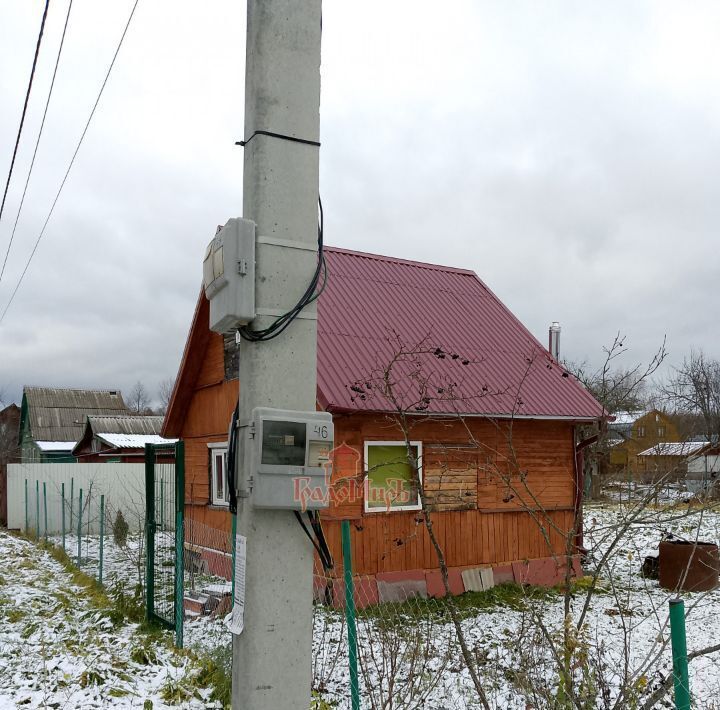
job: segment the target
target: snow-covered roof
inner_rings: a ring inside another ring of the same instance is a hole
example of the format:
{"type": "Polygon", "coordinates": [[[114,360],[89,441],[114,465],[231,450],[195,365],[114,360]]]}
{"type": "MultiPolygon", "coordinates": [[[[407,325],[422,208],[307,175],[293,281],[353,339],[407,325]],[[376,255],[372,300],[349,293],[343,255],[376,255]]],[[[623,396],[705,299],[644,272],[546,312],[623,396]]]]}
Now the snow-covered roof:
{"type": "Polygon", "coordinates": [[[632,424],[638,419],[646,413],[643,411],[620,411],[611,415],[616,418],[609,425],[619,426],[623,426],[632,424]]]}
{"type": "Polygon", "coordinates": [[[45,452],[64,451],[70,452],[75,447],[76,443],[75,441],[35,441],[36,444],[40,450],[45,452]]]}
{"type": "Polygon", "coordinates": [[[696,453],[708,445],[708,442],[665,442],[659,443],[639,453],[638,456],[688,456],[696,453]]]}
{"type": "Polygon", "coordinates": [[[169,439],[153,434],[128,434],[106,433],[96,433],[97,437],[105,442],[109,445],[116,448],[144,448],[146,444],[151,444],[155,445],[162,444],[171,444],[177,442],[177,439],[169,439]]]}

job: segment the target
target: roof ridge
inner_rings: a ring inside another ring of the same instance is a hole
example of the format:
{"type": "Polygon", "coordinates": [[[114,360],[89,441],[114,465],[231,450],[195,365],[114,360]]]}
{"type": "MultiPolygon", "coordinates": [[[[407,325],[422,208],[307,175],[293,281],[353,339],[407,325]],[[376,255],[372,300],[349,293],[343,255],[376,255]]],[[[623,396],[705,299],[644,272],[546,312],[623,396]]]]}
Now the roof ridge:
{"type": "Polygon", "coordinates": [[[325,250],[332,253],[338,253],[397,264],[401,264],[434,270],[469,275],[475,277],[478,281],[482,281],[476,272],[472,270],[420,261],[389,256],[368,252],[353,250],[345,248],[329,246],[324,246],[325,250]]]}
{"type": "Polygon", "coordinates": [[[109,418],[115,419],[122,418],[134,419],[149,418],[153,417],[156,418],[163,418],[165,415],[157,414],[122,414],[110,414],[88,415],[89,417],[94,419],[109,418]]]}
{"type": "Polygon", "coordinates": [[[23,385],[23,391],[30,390],[56,390],[70,392],[87,392],[110,393],[121,393],[121,388],[92,388],[70,387],[44,386],[38,385],[23,385]]]}

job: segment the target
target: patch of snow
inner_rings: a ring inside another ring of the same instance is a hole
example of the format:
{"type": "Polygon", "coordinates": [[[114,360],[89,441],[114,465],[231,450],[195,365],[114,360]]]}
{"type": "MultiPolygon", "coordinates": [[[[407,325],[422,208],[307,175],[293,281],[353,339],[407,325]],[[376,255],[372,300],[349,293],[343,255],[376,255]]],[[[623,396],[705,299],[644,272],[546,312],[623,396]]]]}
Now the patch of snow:
{"type": "Polygon", "coordinates": [[[55,441],[36,441],[35,443],[41,451],[48,452],[66,451],[71,452],[76,445],[77,442],[55,441]]]}
{"type": "Polygon", "coordinates": [[[177,442],[177,439],[172,439],[164,438],[158,435],[144,434],[128,434],[106,433],[99,433],[95,435],[115,448],[144,448],[146,444],[151,444],[155,445],[164,444],[172,444],[177,442]]]}

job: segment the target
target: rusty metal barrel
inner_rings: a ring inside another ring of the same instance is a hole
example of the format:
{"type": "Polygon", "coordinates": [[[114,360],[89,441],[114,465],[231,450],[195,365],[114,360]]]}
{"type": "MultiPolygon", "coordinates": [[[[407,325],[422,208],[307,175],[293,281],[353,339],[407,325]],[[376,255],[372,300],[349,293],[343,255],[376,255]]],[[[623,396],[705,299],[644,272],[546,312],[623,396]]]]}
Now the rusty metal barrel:
{"type": "Polygon", "coordinates": [[[716,588],[720,580],[720,555],[717,544],[702,542],[693,542],[681,540],[662,541],[659,546],[659,580],[660,586],[667,589],[689,591],[708,591],[716,588]]]}

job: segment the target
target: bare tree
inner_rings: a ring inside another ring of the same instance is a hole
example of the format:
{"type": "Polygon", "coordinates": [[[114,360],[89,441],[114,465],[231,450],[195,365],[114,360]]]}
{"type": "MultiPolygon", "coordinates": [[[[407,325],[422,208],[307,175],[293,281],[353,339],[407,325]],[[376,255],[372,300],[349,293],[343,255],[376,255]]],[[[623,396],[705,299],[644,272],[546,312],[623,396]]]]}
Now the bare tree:
{"type": "Polygon", "coordinates": [[[639,363],[629,367],[616,367],[616,361],[627,353],[628,349],[626,345],[627,336],[617,333],[610,346],[603,347],[604,358],[600,367],[596,369],[590,367],[587,362],[577,363],[567,362],[563,364],[610,414],[622,411],[636,411],[645,408],[649,397],[648,388],[649,378],[655,373],[667,356],[664,340],[647,365],[639,363]]]}
{"type": "Polygon", "coordinates": [[[143,383],[138,380],[132,388],[126,400],[126,401],[131,412],[138,415],[151,413],[150,405],[151,401],[149,394],[143,383]]]}
{"type": "Polygon", "coordinates": [[[693,350],[688,358],[686,357],[680,367],[674,369],[674,374],[670,376],[662,389],[663,395],[680,413],[700,415],[704,424],[704,433],[708,439],[720,438],[720,361],[707,357],[702,350],[693,350]]]}
{"type": "Polygon", "coordinates": [[[167,412],[174,387],[174,380],[171,378],[165,378],[159,383],[157,396],[158,396],[159,403],[158,414],[164,414],[167,412]]]}
{"type": "MultiPolygon", "coordinates": [[[[637,411],[645,408],[648,404],[648,384],[652,376],[658,369],[666,358],[665,339],[647,364],[637,363],[629,367],[616,366],[617,361],[629,351],[626,342],[628,337],[618,332],[609,346],[603,347],[604,359],[600,367],[593,369],[586,363],[564,363],[566,367],[603,407],[606,413],[610,415],[625,411],[637,411]]],[[[586,493],[592,497],[598,497],[604,474],[608,472],[609,446],[608,430],[604,428],[594,432],[585,427],[581,433],[583,439],[589,440],[594,434],[595,440],[584,452],[585,480],[589,483],[586,493]]]]}

